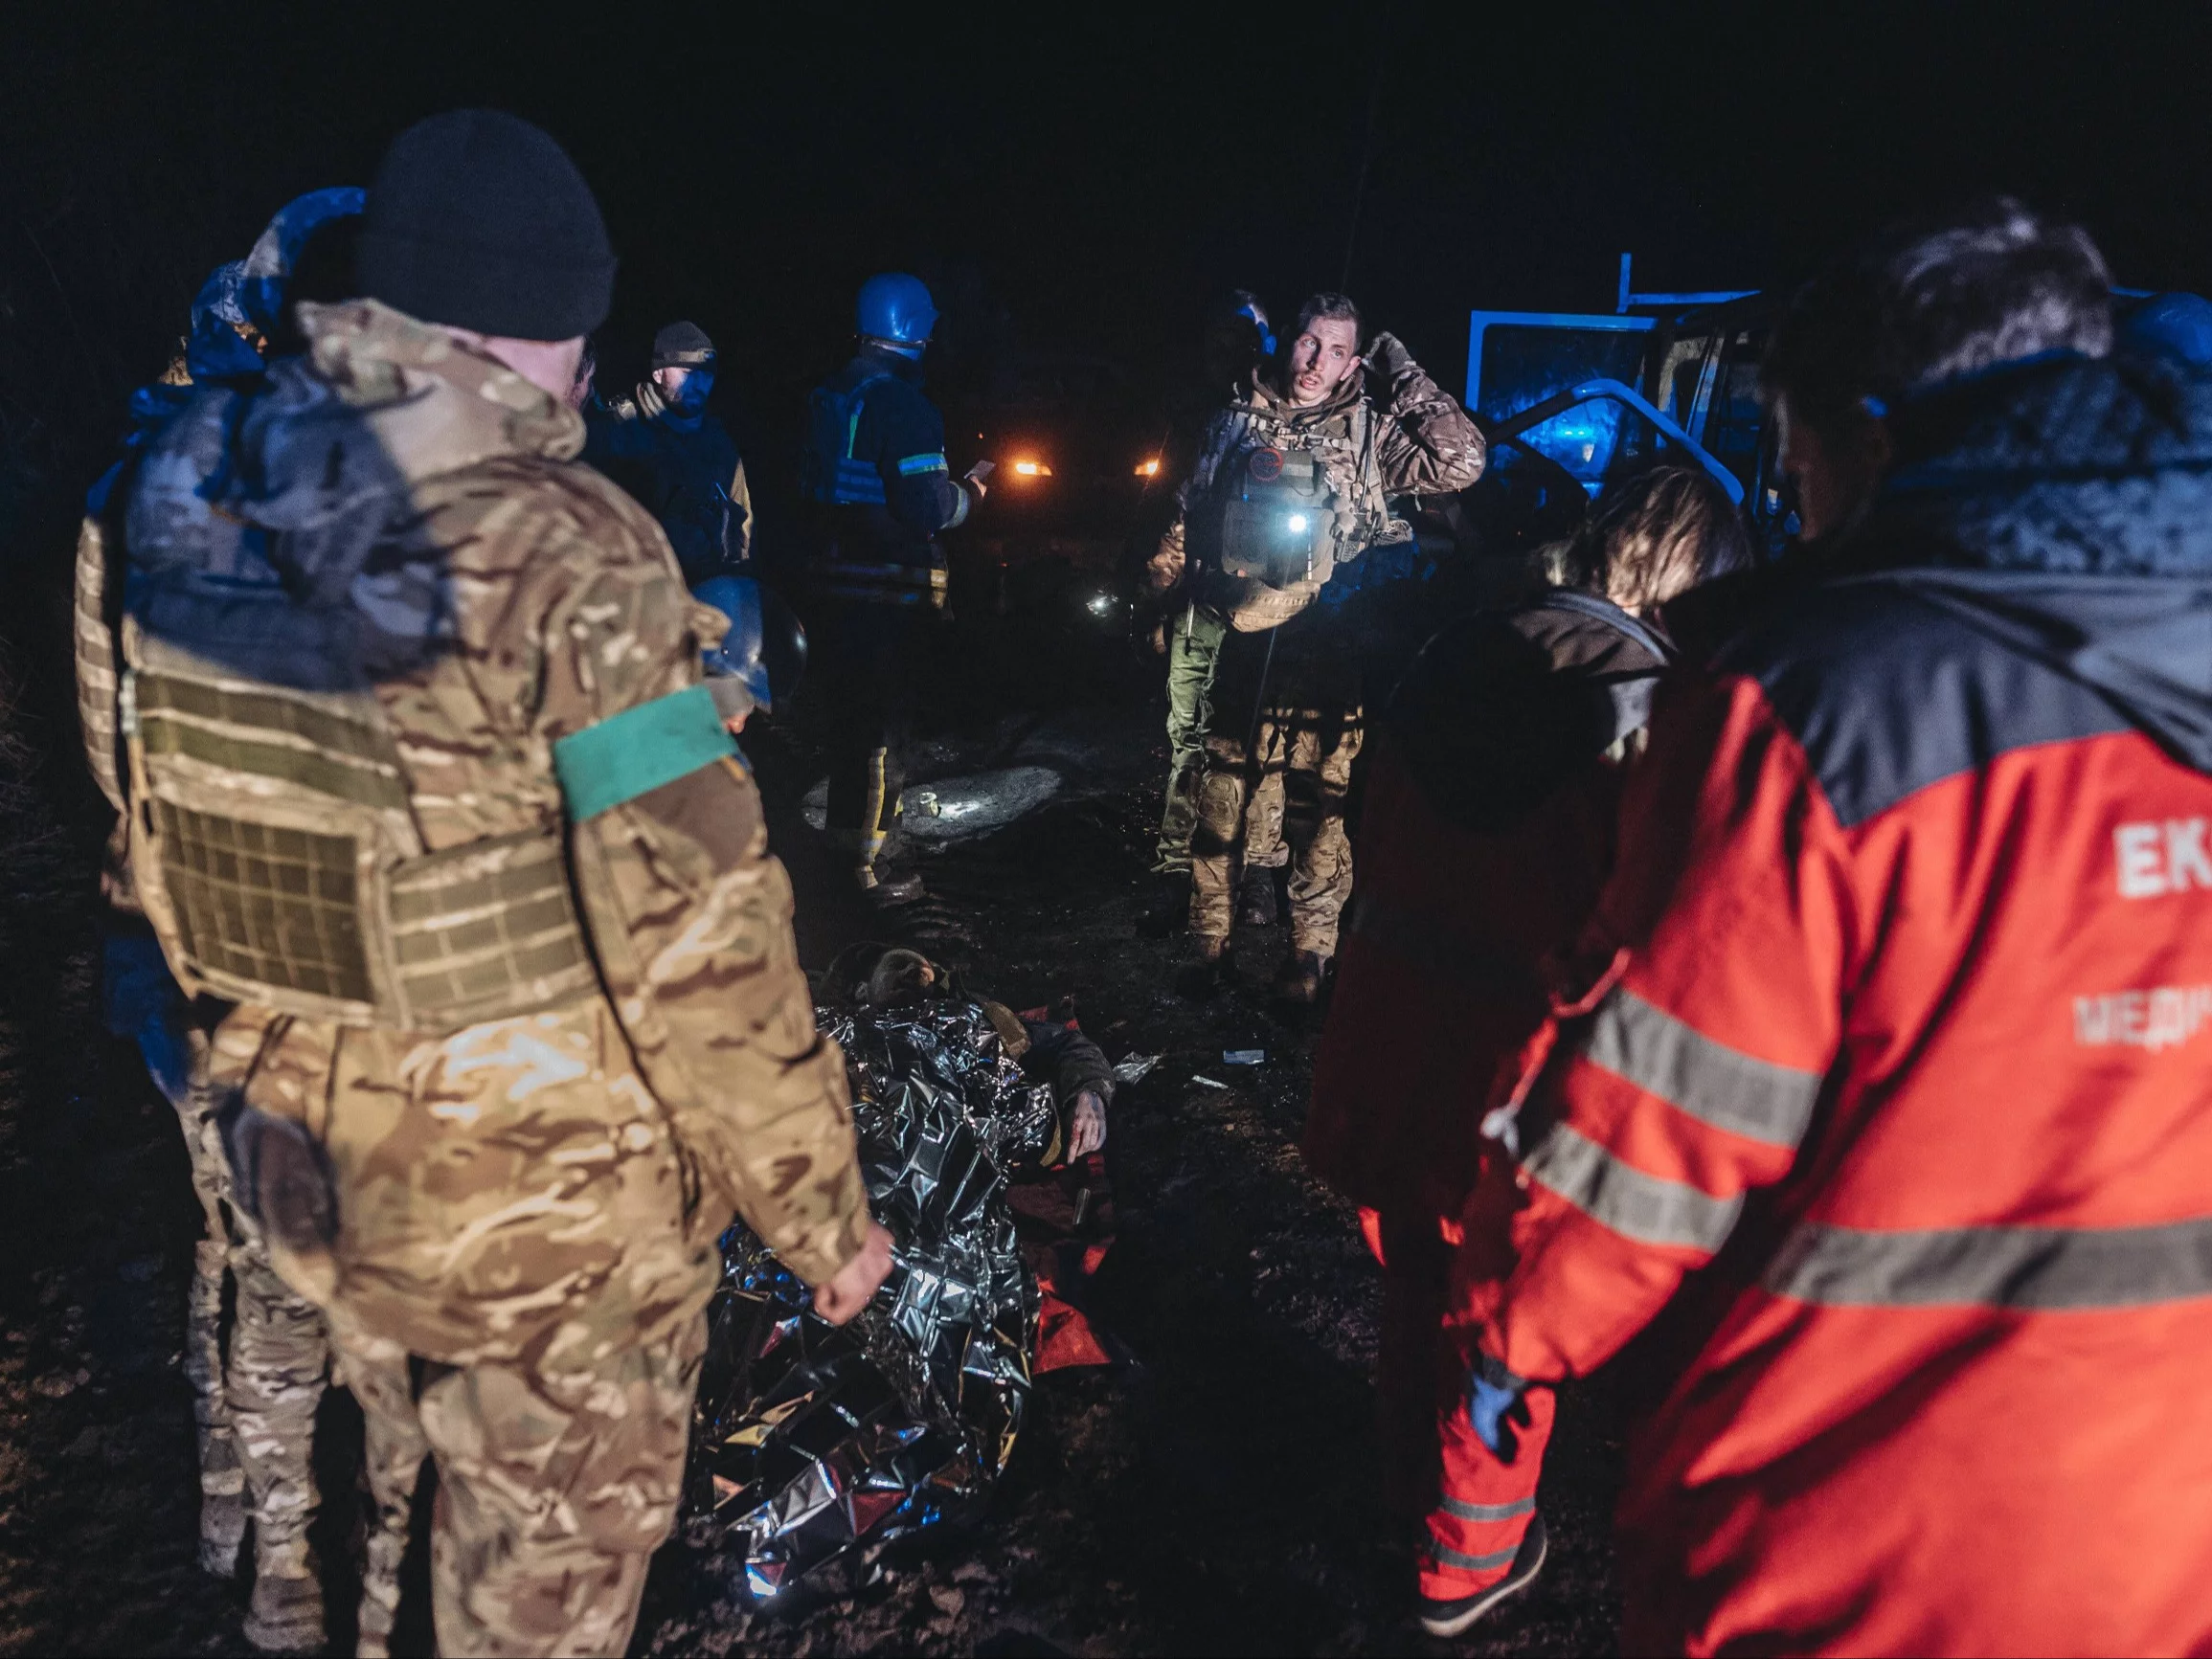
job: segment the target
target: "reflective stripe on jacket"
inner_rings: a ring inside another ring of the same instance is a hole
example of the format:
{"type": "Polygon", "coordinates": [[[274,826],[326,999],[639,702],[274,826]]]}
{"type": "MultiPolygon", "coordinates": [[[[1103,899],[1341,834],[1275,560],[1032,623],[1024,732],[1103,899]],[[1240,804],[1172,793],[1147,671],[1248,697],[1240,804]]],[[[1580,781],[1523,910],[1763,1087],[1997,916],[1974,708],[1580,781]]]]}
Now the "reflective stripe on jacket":
{"type": "Polygon", "coordinates": [[[2133,369],[2074,360],[1978,377],[1896,417],[1901,470],[1833,578],[1731,646],[1711,677],[1663,697],[1621,817],[1622,856],[1582,955],[1606,966],[1530,1048],[1516,1273],[1475,1307],[1482,1349],[1528,1379],[1582,1376],[1670,1304],[1666,1350],[1689,1357],[1634,1450],[1622,1514],[1627,1651],[2203,1651],[2212,1642],[2203,1573],[2212,1556],[2212,1422],[2200,1398],[2212,1338],[2212,382],[2150,388],[2133,369]]]}
{"type": "Polygon", "coordinates": [[[812,395],[803,486],[816,513],[815,588],[825,598],[899,606],[944,606],[944,559],[935,536],[965,521],[972,498],[949,474],[942,417],[921,392],[919,367],[895,353],[867,347],[812,395]]]}

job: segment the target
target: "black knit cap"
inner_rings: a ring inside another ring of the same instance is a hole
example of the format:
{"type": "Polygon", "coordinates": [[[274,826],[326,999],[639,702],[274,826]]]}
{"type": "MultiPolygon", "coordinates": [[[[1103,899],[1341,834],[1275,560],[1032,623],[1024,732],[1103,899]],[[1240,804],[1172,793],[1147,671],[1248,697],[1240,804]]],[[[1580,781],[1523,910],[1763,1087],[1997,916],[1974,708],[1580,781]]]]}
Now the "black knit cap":
{"type": "Polygon", "coordinates": [[[605,320],[610,308],[616,263],[597,202],[577,168],[553,139],[533,124],[501,111],[459,110],[425,119],[401,133],[389,147],[369,191],[356,262],[363,292],[418,319],[509,338],[557,342],[589,333],[605,320]]]}
{"type": "Polygon", "coordinates": [[[654,370],[670,367],[712,366],[716,357],[715,349],[710,338],[702,328],[688,320],[666,325],[655,334],[650,367],[654,370]]]}

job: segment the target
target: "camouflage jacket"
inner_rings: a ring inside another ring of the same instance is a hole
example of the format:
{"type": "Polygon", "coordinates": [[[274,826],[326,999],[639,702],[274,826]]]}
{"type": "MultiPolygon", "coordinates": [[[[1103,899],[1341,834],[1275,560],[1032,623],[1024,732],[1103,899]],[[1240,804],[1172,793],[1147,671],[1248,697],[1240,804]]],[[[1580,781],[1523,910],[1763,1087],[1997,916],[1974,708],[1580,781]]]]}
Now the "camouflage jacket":
{"type": "MultiPolygon", "coordinates": [[[[1262,447],[1311,449],[1327,485],[1334,514],[1333,563],[1344,564],[1373,546],[1410,540],[1411,527],[1389,514],[1387,497],[1395,494],[1443,494],[1468,487],[1480,477],[1486,460],[1486,442],[1469,416],[1388,336],[1377,337],[1390,348],[1374,369],[1349,379],[1336,394],[1313,407],[1293,404],[1262,376],[1254,378],[1248,394],[1216,413],[1179,496],[1180,509],[1152,563],[1153,581],[1163,587],[1185,576],[1194,515],[1204,514],[1225,464],[1262,447]],[[1384,394],[1379,407],[1367,397],[1371,383],[1384,394]]],[[[1242,632],[1272,628],[1307,609],[1328,575],[1281,589],[1202,572],[1197,597],[1242,632]]]]}
{"type": "MultiPolygon", "coordinates": [[[[737,762],[711,764],[566,829],[567,863],[597,983],[553,1010],[435,1034],[338,1023],[241,1004],[216,1033],[217,1068],[256,1110],[302,1128],[327,1170],[336,1217],[325,1262],[294,1266],[335,1320],[447,1363],[591,1350],[650,1337],[697,1313],[715,1282],[717,1236],[735,1207],[802,1278],[820,1284],[859,1250],[868,1224],[841,1053],[817,1033],[791,930],[791,886],[767,846],[756,791],[737,762]]],[[[312,353],[273,365],[265,389],[200,393],[148,448],[132,482],[125,522],[128,625],[214,653],[247,684],[366,685],[393,732],[416,832],[429,853],[520,832],[565,833],[550,747],[558,738],[699,680],[700,623],[659,528],[636,503],[575,459],[584,438],[579,417],[503,366],[372,301],[301,309],[312,353]]]]}

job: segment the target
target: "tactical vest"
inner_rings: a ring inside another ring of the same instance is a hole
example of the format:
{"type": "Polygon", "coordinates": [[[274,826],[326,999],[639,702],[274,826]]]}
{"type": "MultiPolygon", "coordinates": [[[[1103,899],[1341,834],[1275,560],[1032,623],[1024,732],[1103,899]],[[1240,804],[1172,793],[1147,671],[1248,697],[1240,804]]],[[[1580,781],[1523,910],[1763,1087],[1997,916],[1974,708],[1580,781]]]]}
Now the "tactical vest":
{"type": "MultiPolygon", "coordinates": [[[[846,391],[827,384],[815,389],[810,398],[809,437],[801,482],[808,499],[825,508],[888,508],[887,494],[875,460],[855,456],[858,430],[869,388],[895,378],[888,373],[871,373],[846,391]]],[[[947,601],[948,575],[936,559],[924,565],[869,558],[839,522],[846,514],[826,512],[814,572],[816,592],[824,597],[905,608],[943,609],[947,601]]],[[[934,460],[939,471],[943,465],[942,455],[913,460],[934,460]]]]}
{"type": "Polygon", "coordinates": [[[893,378],[886,372],[868,375],[846,391],[826,384],[814,389],[809,402],[809,436],[802,484],[808,499],[826,505],[886,504],[887,496],[874,460],[855,457],[854,448],[869,388],[893,378]]]}
{"type": "Polygon", "coordinates": [[[1360,552],[1369,538],[1357,535],[1358,475],[1366,424],[1365,404],[1357,403],[1321,422],[1288,419],[1265,408],[1246,408],[1214,470],[1206,511],[1192,527],[1202,527],[1199,558],[1229,576],[1257,578],[1276,588],[1306,580],[1325,580],[1338,563],[1360,552]]]}
{"type": "Polygon", "coordinates": [[[572,1004],[599,991],[594,960],[573,902],[561,832],[532,830],[425,852],[389,723],[372,691],[304,691],[254,681],[124,621],[120,719],[129,772],[129,855],[140,896],[182,987],[318,1020],[434,1034],[572,1004]]]}

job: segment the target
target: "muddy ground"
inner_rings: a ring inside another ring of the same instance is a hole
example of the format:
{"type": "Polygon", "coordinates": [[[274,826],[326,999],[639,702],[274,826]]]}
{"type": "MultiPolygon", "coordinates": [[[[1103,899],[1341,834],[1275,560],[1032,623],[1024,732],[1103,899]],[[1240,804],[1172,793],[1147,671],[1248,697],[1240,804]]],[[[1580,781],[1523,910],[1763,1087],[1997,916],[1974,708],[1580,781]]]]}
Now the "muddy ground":
{"type": "MultiPolygon", "coordinates": [[[[1139,934],[1164,753],[1152,678],[1117,670],[1070,684],[1065,665],[1026,680],[1033,708],[1004,695],[951,699],[916,758],[915,780],[1032,765],[1057,773],[1061,792],[1009,826],[922,861],[936,898],[916,923],[982,990],[1019,1008],[1067,998],[1112,1056],[1161,1053],[1158,1068],[1116,1101],[1109,1153],[1121,1226],[1097,1288],[1107,1321],[1134,1362],[1045,1377],[1003,1488],[981,1520],[857,1567],[848,1594],[798,1595],[773,1612],[745,1615],[726,1594],[710,1541],[678,1538],[657,1560],[635,1652],[1586,1652],[1611,1649],[1614,1626],[1607,1519],[1617,1471],[1614,1414],[1597,1395],[1569,1396],[1544,1489],[1553,1558],[1540,1584],[1456,1648],[1428,1642],[1410,1622],[1409,1548],[1384,1524],[1370,1476],[1378,1279],[1348,1209],[1317,1187],[1297,1154],[1316,1031],[1270,1012],[1257,982],[1284,947],[1280,928],[1248,944],[1244,982],[1205,1006],[1174,994],[1181,941],[1139,934]],[[1259,1067],[1225,1067],[1223,1049],[1265,1048],[1259,1067]]],[[[238,1651],[243,1590],[196,1571],[192,1435],[179,1350],[196,1213],[173,1114],[98,1019],[97,816],[66,760],[65,706],[35,695],[14,726],[42,752],[0,762],[0,1652],[238,1651]]],[[[803,955],[814,966],[868,927],[802,824],[800,798],[819,773],[801,727],[753,743],[778,835],[801,890],[803,955]]],[[[336,1390],[324,1406],[322,1549],[339,1606],[353,1527],[358,1418],[336,1390]]],[[[430,1636],[418,1562],[401,1637],[423,1651],[430,1636]]]]}

